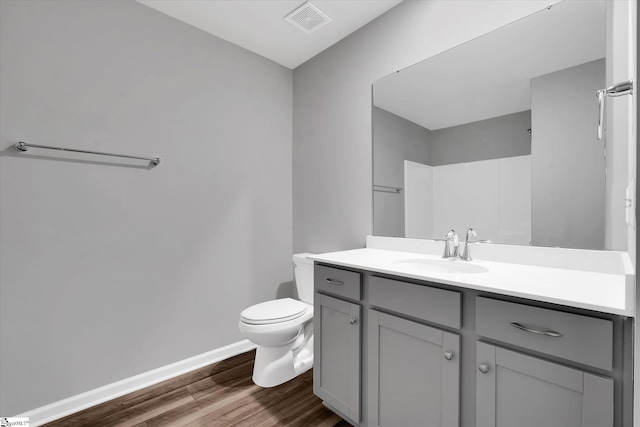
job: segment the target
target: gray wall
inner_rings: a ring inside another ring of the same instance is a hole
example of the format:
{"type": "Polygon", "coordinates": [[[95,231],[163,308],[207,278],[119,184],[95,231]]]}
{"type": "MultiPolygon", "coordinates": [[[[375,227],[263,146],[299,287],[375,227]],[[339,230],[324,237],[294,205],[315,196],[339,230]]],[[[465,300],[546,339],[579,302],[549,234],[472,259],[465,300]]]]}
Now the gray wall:
{"type": "Polygon", "coordinates": [[[292,280],[292,196],[291,191],[292,71],[132,1],[0,1],[0,7],[0,125],[0,193],[0,251],[0,414],[9,416],[242,340],[237,324],[240,311],[251,304],[274,298],[281,283],[292,280]],[[120,166],[119,160],[87,156],[76,162],[77,156],[33,149],[19,156],[11,145],[22,139],[28,142],[143,155],[162,155],[163,163],[153,170],[120,166]]]}
{"type": "MultiPolygon", "coordinates": [[[[392,113],[373,106],[373,158],[374,184],[387,186],[404,187],[404,159],[429,165],[429,130],[392,113]]],[[[377,191],[373,194],[374,212],[374,222],[373,226],[374,234],[388,236],[404,237],[404,193],[393,193],[377,191]]]]}
{"type": "Polygon", "coordinates": [[[430,152],[430,165],[435,166],[494,159],[518,156],[531,154],[531,135],[527,130],[531,128],[531,110],[515,113],[461,125],[431,131],[431,137],[429,146],[430,152]]]}
{"type": "Polygon", "coordinates": [[[595,91],[605,86],[605,60],[602,59],[538,77],[532,80],[532,118],[533,130],[532,153],[532,244],[538,246],[554,246],[591,249],[605,249],[605,174],[604,143],[596,139],[595,125],[598,120],[598,105],[594,98],[595,91]]]}
{"type": "Polygon", "coordinates": [[[385,14],[294,70],[293,81],[294,104],[293,133],[293,221],[294,251],[304,250],[320,252],[360,247],[364,245],[365,235],[372,233],[372,206],[371,85],[377,79],[544,8],[555,1],[521,1],[517,2],[460,0],[456,1],[405,1],[385,14]]]}

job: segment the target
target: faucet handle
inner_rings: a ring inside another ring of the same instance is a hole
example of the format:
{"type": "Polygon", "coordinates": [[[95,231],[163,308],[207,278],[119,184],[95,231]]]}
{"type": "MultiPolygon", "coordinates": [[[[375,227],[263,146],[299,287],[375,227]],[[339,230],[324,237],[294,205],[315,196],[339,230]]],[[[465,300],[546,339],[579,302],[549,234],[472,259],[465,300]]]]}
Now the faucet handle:
{"type": "Polygon", "coordinates": [[[477,236],[477,235],[476,231],[472,228],[469,228],[467,231],[466,236],[466,240],[464,240],[468,243],[469,242],[471,237],[473,237],[477,236]]]}
{"type": "Polygon", "coordinates": [[[452,229],[447,232],[445,239],[445,247],[444,251],[443,258],[450,258],[458,256],[458,252],[459,244],[458,236],[455,231],[452,229]],[[452,252],[451,245],[453,243],[453,250],[452,252]]]}
{"type": "Polygon", "coordinates": [[[463,252],[460,258],[466,261],[473,261],[470,250],[470,244],[485,243],[490,243],[490,240],[479,240],[471,241],[470,238],[477,236],[476,232],[473,228],[469,228],[466,234],[466,238],[463,252]]]}
{"type": "Polygon", "coordinates": [[[435,238],[433,239],[434,241],[447,242],[453,241],[455,233],[455,230],[449,230],[444,238],[435,238]]]}

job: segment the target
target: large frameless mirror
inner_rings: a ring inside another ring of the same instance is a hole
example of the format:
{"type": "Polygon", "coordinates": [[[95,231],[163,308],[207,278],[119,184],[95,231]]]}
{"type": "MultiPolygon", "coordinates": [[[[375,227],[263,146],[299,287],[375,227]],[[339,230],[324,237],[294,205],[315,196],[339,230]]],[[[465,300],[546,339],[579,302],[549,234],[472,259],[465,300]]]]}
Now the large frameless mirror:
{"type": "Polygon", "coordinates": [[[442,238],[450,228],[462,234],[469,226],[477,230],[477,238],[510,244],[595,249],[605,249],[605,145],[597,139],[598,105],[596,91],[605,86],[606,51],[605,2],[596,0],[577,2],[565,1],[376,81],[373,86],[374,235],[419,238],[442,238]]]}

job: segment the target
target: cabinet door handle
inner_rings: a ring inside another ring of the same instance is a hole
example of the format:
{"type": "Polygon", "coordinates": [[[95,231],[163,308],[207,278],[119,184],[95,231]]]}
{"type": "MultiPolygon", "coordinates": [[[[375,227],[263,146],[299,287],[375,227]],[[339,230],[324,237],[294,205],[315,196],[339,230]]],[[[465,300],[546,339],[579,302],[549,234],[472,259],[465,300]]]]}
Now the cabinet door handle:
{"type": "Polygon", "coordinates": [[[344,285],[344,282],[343,282],[339,280],[328,278],[324,279],[330,284],[335,285],[344,285]]]}
{"type": "Polygon", "coordinates": [[[489,366],[485,363],[483,363],[478,366],[479,371],[483,374],[487,374],[489,371],[489,366]]]}
{"type": "Polygon", "coordinates": [[[448,351],[443,354],[443,356],[444,358],[449,361],[453,359],[454,356],[452,352],[450,351],[448,351]]]}
{"type": "Polygon", "coordinates": [[[350,324],[352,325],[357,323],[358,319],[356,318],[350,318],[349,321],[350,324]]]}
{"type": "Polygon", "coordinates": [[[549,330],[538,330],[526,327],[518,323],[512,321],[511,325],[519,329],[532,333],[551,337],[560,337],[564,336],[560,333],[555,331],[549,330]]]}

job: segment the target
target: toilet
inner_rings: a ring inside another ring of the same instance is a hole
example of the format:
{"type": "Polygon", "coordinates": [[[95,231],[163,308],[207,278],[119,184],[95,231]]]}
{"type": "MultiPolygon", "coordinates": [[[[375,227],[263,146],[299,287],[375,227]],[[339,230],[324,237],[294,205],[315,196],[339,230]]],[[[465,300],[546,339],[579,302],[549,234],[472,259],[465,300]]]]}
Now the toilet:
{"type": "Polygon", "coordinates": [[[294,277],[300,300],[289,298],[278,299],[257,304],[247,308],[241,312],[239,328],[246,338],[257,346],[252,379],[255,384],[262,387],[273,387],[288,381],[310,369],[313,364],[313,260],[307,258],[308,253],[293,254],[294,277]]]}

